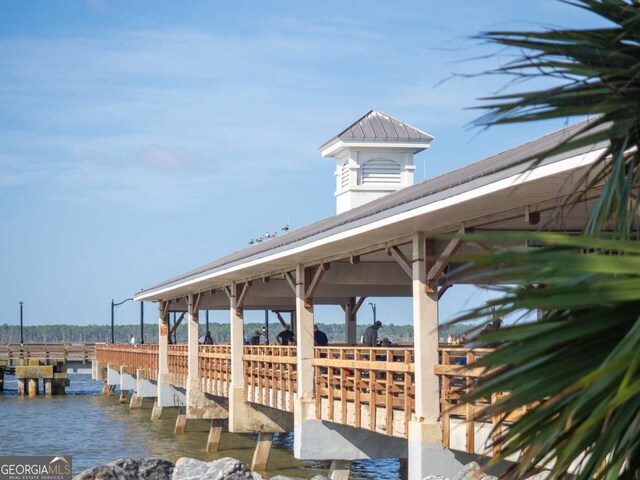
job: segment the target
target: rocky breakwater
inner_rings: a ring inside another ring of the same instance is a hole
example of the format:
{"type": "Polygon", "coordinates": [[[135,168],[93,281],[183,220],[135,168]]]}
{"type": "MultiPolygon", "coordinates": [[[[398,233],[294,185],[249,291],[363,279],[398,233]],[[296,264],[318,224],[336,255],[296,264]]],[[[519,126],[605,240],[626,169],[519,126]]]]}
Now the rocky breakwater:
{"type": "MultiPolygon", "coordinates": [[[[79,474],[74,480],[136,480],[144,478],[150,480],[265,480],[260,474],[251,471],[248,467],[238,460],[228,457],[210,462],[205,462],[191,458],[182,457],[174,465],[171,461],[155,458],[127,459],[123,458],[107,464],[94,467],[79,474]]],[[[279,476],[271,477],[271,480],[299,480],[292,477],[279,476]]],[[[326,477],[316,476],[311,480],[330,480],[326,477]]]]}

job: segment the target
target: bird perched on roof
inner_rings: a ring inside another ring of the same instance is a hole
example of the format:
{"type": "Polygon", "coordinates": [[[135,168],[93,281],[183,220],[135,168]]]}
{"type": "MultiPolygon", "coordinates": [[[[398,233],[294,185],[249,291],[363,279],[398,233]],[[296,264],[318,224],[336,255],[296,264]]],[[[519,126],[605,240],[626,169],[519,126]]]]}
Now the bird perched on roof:
{"type": "Polygon", "coordinates": [[[281,228],[281,230],[285,231],[285,232],[289,230],[289,224],[285,225],[285,226],[281,228]]]}

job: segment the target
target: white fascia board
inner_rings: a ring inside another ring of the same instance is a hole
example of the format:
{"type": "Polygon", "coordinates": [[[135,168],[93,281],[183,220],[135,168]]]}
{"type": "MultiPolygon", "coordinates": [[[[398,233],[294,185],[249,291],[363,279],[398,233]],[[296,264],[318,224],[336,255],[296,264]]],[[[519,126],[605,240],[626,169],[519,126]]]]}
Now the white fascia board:
{"type": "Polygon", "coordinates": [[[204,276],[192,279],[134,297],[135,301],[142,301],[153,298],[176,289],[183,288],[204,281],[214,279],[220,276],[230,274],[240,270],[300,253],[338,241],[362,234],[426,214],[476,199],[485,195],[516,186],[532,181],[579,168],[592,164],[598,159],[603,149],[599,149],[594,151],[535,168],[535,169],[514,175],[490,184],[486,185],[395,215],[298,246],[292,249],[279,252],[224,269],[204,276]]]}
{"type": "Polygon", "coordinates": [[[417,153],[429,148],[431,140],[425,140],[413,142],[397,142],[392,140],[380,141],[348,141],[338,140],[338,141],[321,150],[321,157],[329,157],[336,156],[342,149],[349,148],[363,148],[386,149],[410,150],[414,153],[417,153]]]}

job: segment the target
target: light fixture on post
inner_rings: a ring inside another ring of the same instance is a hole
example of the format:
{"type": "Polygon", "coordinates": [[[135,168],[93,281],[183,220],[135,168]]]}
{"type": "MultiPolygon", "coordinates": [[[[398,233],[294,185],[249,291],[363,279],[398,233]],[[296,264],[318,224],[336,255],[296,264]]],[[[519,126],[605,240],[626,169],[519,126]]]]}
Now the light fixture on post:
{"type": "Polygon", "coordinates": [[[114,328],[114,310],[116,306],[119,306],[123,304],[128,301],[133,301],[133,298],[128,298],[118,303],[114,303],[114,301],[112,298],[111,305],[111,343],[115,343],[114,328]]]}
{"type": "Polygon", "coordinates": [[[23,337],[23,302],[21,301],[19,302],[20,310],[20,340],[21,346],[24,342],[23,337]]]}

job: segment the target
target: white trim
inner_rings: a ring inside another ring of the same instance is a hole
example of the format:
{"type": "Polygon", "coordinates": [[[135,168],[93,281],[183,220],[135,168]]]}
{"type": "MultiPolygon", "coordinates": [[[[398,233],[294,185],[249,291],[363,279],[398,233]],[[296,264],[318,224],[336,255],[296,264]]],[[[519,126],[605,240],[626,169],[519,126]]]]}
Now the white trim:
{"type": "Polygon", "coordinates": [[[401,150],[409,149],[415,153],[417,153],[429,148],[431,140],[423,140],[413,142],[401,142],[393,140],[373,140],[367,141],[363,140],[355,141],[346,141],[340,140],[324,149],[321,150],[321,156],[323,157],[336,156],[339,151],[345,148],[366,148],[390,150],[390,151],[394,149],[401,150]]]}
{"type": "Polygon", "coordinates": [[[523,184],[527,182],[586,166],[593,163],[600,155],[603,149],[599,149],[594,151],[538,167],[533,170],[520,173],[487,185],[398,214],[355,228],[344,231],[300,246],[243,263],[203,276],[134,297],[135,301],[142,301],[154,298],[161,294],[197,283],[235,272],[239,270],[298,254],[334,242],[355,236],[442,209],[511,187],[523,184]]]}

